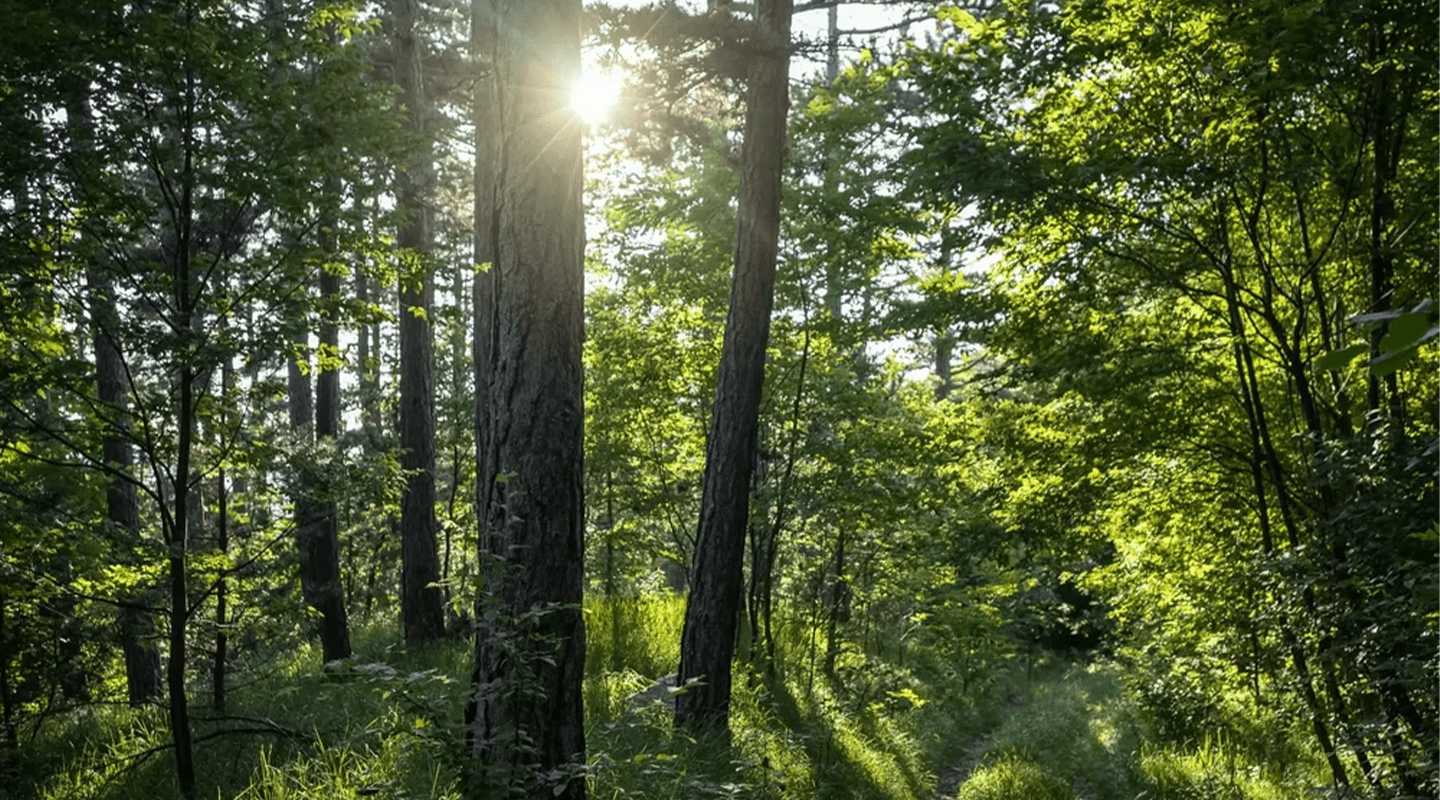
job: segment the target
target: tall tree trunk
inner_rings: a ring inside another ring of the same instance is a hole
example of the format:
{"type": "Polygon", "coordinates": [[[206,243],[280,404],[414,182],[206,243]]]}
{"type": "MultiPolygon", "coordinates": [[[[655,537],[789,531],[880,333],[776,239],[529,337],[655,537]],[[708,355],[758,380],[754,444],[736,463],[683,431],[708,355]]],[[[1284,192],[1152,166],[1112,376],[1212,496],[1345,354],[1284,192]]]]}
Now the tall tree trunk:
{"type": "MultiPolygon", "coordinates": [[[[329,520],[333,520],[316,497],[319,482],[311,467],[305,466],[298,478],[298,485],[293,498],[296,536],[300,557],[300,578],[305,603],[321,613],[320,632],[323,659],[326,663],[351,656],[347,621],[338,566],[339,555],[329,520]]],[[[301,333],[295,340],[295,353],[288,366],[289,412],[291,428],[299,434],[303,444],[310,444],[315,412],[309,374],[308,335],[301,333]]]]}
{"type": "MultiPolygon", "coordinates": [[[[431,188],[431,158],[428,146],[420,147],[400,175],[398,207],[406,215],[397,239],[405,265],[401,268],[399,330],[401,347],[400,384],[400,425],[401,465],[406,475],[401,518],[402,574],[401,611],[406,641],[416,643],[437,639],[444,631],[443,597],[435,582],[440,579],[436,544],[434,410],[431,321],[433,285],[428,262],[431,246],[426,191],[431,188]]],[[[392,6],[396,71],[409,132],[423,141],[425,105],[421,67],[421,44],[415,30],[417,0],[395,0],[392,6]]]]}
{"type": "Polygon", "coordinates": [[[217,549],[222,559],[226,559],[225,571],[218,577],[215,592],[216,599],[214,614],[216,633],[212,666],[212,701],[215,711],[224,712],[226,700],[226,661],[228,657],[228,577],[229,521],[227,477],[223,466],[217,473],[217,549]]]}
{"type": "Polygon", "coordinates": [[[477,166],[477,177],[489,179],[477,186],[477,251],[488,248],[494,264],[476,290],[477,397],[488,400],[488,408],[477,409],[478,485],[482,568],[486,574],[483,625],[478,632],[472,739],[477,767],[472,786],[511,787],[530,797],[584,798],[585,780],[558,770],[579,766],[584,760],[582,689],[585,643],[581,609],[584,563],[582,326],[584,296],[581,126],[567,100],[580,73],[580,1],[576,0],[494,0],[477,3],[476,38],[493,70],[477,92],[476,112],[493,114],[476,136],[494,135],[493,144],[476,149],[489,166],[477,166]]]}
{"type": "MultiPolygon", "coordinates": [[[[91,309],[91,326],[96,368],[97,399],[108,415],[106,432],[101,443],[102,457],[106,465],[115,471],[106,489],[107,517],[120,535],[134,539],[140,535],[140,509],[137,485],[130,476],[134,461],[130,443],[131,429],[127,388],[128,372],[118,341],[119,317],[110,280],[100,265],[92,263],[86,275],[91,309]]],[[[119,629],[121,647],[126,670],[128,701],[134,707],[159,699],[162,691],[160,655],[154,643],[155,630],[154,619],[144,594],[122,598],[119,629]]],[[[93,147],[93,126],[89,100],[80,100],[70,112],[77,134],[77,147],[86,152],[93,147]]]]}
{"type": "MultiPolygon", "coordinates": [[[[181,795],[187,799],[196,796],[196,779],[185,676],[187,656],[187,623],[189,616],[187,569],[191,483],[193,437],[196,423],[194,390],[197,377],[188,347],[179,352],[176,467],[172,475],[175,488],[171,518],[165,527],[167,535],[170,592],[169,625],[169,655],[166,672],[171,726],[178,787],[181,795]]],[[[196,180],[194,160],[195,143],[196,79],[193,67],[187,65],[184,100],[180,113],[183,158],[174,271],[174,330],[193,331],[197,290],[192,284],[191,263],[193,240],[193,193],[196,180]]]]}
{"type": "MultiPolygon", "coordinates": [[[[473,260],[477,268],[472,294],[472,346],[473,408],[476,468],[473,501],[478,524],[477,563],[483,569],[487,543],[484,521],[491,488],[483,483],[493,475],[489,462],[489,441],[491,354],[494,331],[491,288],[496,254],[496,179],[499,153],[498,99],[494,77],[497,35],[494,0],[471,0],[471,28],[470,57],[477,74],[471,108],[474,134],[473,217],[474,235],[473,260]]],[[[474,610],[475,628],[474,666],[471,679],[472,691],[465,708],[466,752],[482,757],[482,726],[478,721],[481,705],[481,687],[486,651],[483,646],[485,633],[480,624],[487,598],[479,594],[474,610]]],[[[484,775],[483,762],[476,759],[466,763],[467,792],[478,786],[484,775]]]]}
{"type": "MultiPolygon", "coordinates": [[[[140,536],[140,507],[137,487],[130,475],[134,461],[129,439],[130,424],[128,407],[126,367],[116,339],[118,320],[112,289],[107,277],[97,268],[88,273],[97,379],[97,398],[112,416],[107,423],[108,431],[101,441],[102,455],[106,464],[116,471],[106,489],[107,516],[119,535],[134,539],[140,536]]],[[[133,707],[157,700],[162,691],[160,654],[154,643],[155,623],[143,593],[125,598],[121,604],[119,634],[126,671],[128,700],[133,707]]]]}
{"type": "MultiPolygon", "coordinates": [[[[337,503],[327,490],[324,497],[313,503],[315,517],[311,534],[309,562],[313,583],[319,597],[322,614],[322,646],[327,661],[350,656],[347,614],[340,565],[337,503]]],[[[338,369],[319,367],[316,382],[316,410],[315,431],[319,443],[334,442],[340,433],[340,373],[338,369]]],[[[331,302],[322,303],[327,315],[320,324],[319,344],[328,359],[339,356],[339,327],[330,315],[331,302]]],[[[339,276],[322,269],[319,279],[322,300],[337,300],[339,293],[339,276]]],[[[324,242],[326,250],[332,249],[329,242],[324,242]]]]}
{"type": "Polygon", "coordinates": [[[792,3],[788,0],[758,0],[755,48],[749,69],[735,265],[728,316],[707,447],[691,594],[687,603],[678,680],[683,685],[700,682],[676,698],[676,723],[691,728],[718,727],[727,731],[736,624],[742,587],[742,562],[757,425],[774,288],[778,245],[780,188],[788,98],[788,49],[792,3]]]}

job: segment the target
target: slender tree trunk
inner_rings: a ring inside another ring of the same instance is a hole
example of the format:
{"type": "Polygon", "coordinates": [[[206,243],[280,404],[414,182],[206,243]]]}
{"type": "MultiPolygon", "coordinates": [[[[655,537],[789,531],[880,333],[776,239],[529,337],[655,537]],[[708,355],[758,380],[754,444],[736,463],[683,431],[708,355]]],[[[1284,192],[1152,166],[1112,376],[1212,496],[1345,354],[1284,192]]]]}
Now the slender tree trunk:
{"type": "Polygon", "coordinates": [[[613,476],[607,470],[605,488],[605,500],[606,514],[604,580],[606,600],[610,607],[610,671],[618,672],[622,667],[622,628],[619,610],[619,601],[616,574],[616,559],[614,542],[615,524],[613,476]]]}
{"type": "Polygon", "coordinates": [[[676,699],[676,724],[693,729],[716,728],[728,731],[732,662],[742,582],[742,562],[757,425],[773,296],[778,246],[780,186],[788,101],[788,49],[792,3],[788,0],[758,0],[756,53],[750,61],[739,208],[739,223],[728,317],[709,434],[691,592],[687,603],[678,680],[681,686],[699,681],[676,699]]]}
{"type": "MultiPolygon", "coordinates": [[[[379,354],[380,350],[378,325],[360,325],[357,338],[357,381],[361,406],[360,420],[365,434],[366,446],[373,452],[379,452],[382,427],[379,378],[379,354]]],[[[370,292],[371,278],[362,271],[357,271],[355,282],[355,292],[358,300],[368,304],[372,299],[370,292]]]]}
{"type": "Polygon", "coordinates": [[[846,547],[847,541],[846,528],[842,523],[837,529],[837,537],[834,566],[834,581],[832,587],[827,625],[827,646],[824,664],[825,674],[833,677],[835,661],[838,655],[839,644],[838,639],[838,629],[842,616],[842,608],[849,590],[846,578],[846,547]]]}
{"type": "Polygon", "coordinates": [[[581,609],[584,561],[582,328],[584,295],[581,128],[567,100],[580,72],[580,0],[495,0],[476,3],[476,40],[491,71],[477,91],[477,136],[494,136],[477,149],[477,206],[477,261],[489,254],[494,265],[477,286],[476,354],[477,406],[477,448],[481,557],[486,592],[477,639],[477,663],[471,741],[475,749],[471,791],[503,786],[529,797],[584,798],[585,782],[567,771],[584,763],[582,688],[585,642],[581,609]]]}
{"type": "MultiPolygon", "coordinates": [[[[404,265],[401,271],[399,329],[401,345],[400,422],[401,465],[407,479],[401,506],[402,583],[401,606],[403,628],[407,642],[418,643],[437,639],[444,631],[443,597],[435,582],[440,579],[436,540],[435,495],[434,393],[432,375],[432,313],[433,283],[428,262],[431,246],[426,192],[432,186],[429,146],[420,148],[400,176],[398,206],[407,215],[397,237],[404,265]]],[[[401,88],[400,102],[405,106],[408,132],[423,140],[425,107],[421,67],[421,44],[415,28],[418,5],[416,0],[395,0],[392,7],[397,82],[401,88]]]]}
{"type": "MultiPolygon", "coordinates": [[[[229,505],[229,485],[225,468],[222,463],[216,474],[216,549],[222,560],[221,571],[216,581],[214,618],[215,630],[215,641],[212,668],[212,705],[217,712],[224,712],[226,702],[226,663],[228,656],[228,621],[229,531],[230,512],[229,505]]],[[[222,368],[221,385],[221,401],[228,410],[234,381],[234,368],[231,358],[227,356],[222,368]]],[[[228,412],[223,412],[223,419],[228,418],[228,412]]]]}
{"type": "MultiPolygon", "coordinates": [[[[167,529],[170,594],[169,623],[169,657],[166,671],[171,725],[178,787],[181,795],[188,799],[196,796],[195,766],[185,678],[189,608],[187,573],[190,504],[193,438],[196,423],[194,390],[197,376],[188,352],[181,352],[178,374],[179,391],[176,421],[178,434],[173,514],[167,529]]],[[[183,158],[174,277],[175,331],[193,331],[196,291],[192,284],[191,263],[193,240],[193,193],[196,180],[194,167],[196,94],[194,69],[187,67],[184,104],[181,114],[183,158]]]]}
{"type": "MultiPolygon", "coordinates": [[[[226,572],[219,576],[215,590],[215,622],[216,634],[212,670],[212,689],[213,707],[218,712],[224,712],[226,701],[226,661],[228,657],[228,578],[226,572]]],[[[227,559],[227,566],[223,568],[228,571],[229,534],[228,529],[229,516],[227,479],[225,471],[222,466],[217,475],[217,549],[222,558],[227,559]]]]}
{"type": "MultiPolygon", "coordinates": [[[[453,326],[450,338],[451,362],[451,399],[447,416],[451,417],[454,428],[453,443],[451,449],[451,476],[447,506],[448,523],[445,527],[444,555],[441,567],[441,582],[448,582],[451,575],[451,564],[453,552],[453,533],[457,523],[457,506],[462,486],[467,479],[466,461],[470,459],[463,446],[463,437],[459,434],[465,424],[458,420],[460,413],[454,399],[464,396],[464,387],[468,377],[465,364],[466,334],[464,326],[458,323],[453,326]]],[[[473,269],[462,263],[454,268],[452,283],[452,306],[458,311],[466,307],[466,274],[473,269]]],[[[447,618],[454,617],[454,611],[448,606],[451,594],[448,585],[444,595],[447,606],[447,618]]]]}
{"type": "Polygon", "coordinates": [[[13,754],[18,742],[15,722],[14,699],[9,681],[10,662],[13,651],[8,640],[7,617],[8,597],[2,585],[0,588],[0,709],[3,709],[3,724],[4,746],[13,754]]]}
{"type": "MultiPolygon", "coordinates": [[[[1389,246],[1388,235],[1394,208],[1391,184],[1395,176],[1393,167],[1398,149],[1392,139],[1392,117],[1394,66],[1387,63],[1389,42],[1384,31],[1383,12],[1377,10],[1370,22],[1369,61],[1379,66],[1373,75],[1367,123],[1373,154],[1369,227],[1370,313],[1391,310],[1394,302],[1394,258],[1389,246]]],[[[1368,375],[1367,406],[1372,424],[1378,420],[1382,405],[1381,378],[1368,375]]],[[[1371,332],[1370,355],[1373,359],[1381,354],[1380,344],[1388,330],[1388,324],[1381,323],[1371,332]]],[[[1398,418],[1397,380],[1393,372],[1384,379],[1392,405],[1391,414],[1398,418]]]]}
{"type": "MultiPolygon", "coordinates": [[[[321,613],[320,632],[323,660],[327,663],[351,656],[346,613],[338,569],[338,550],[332,526],[334,517],[315,496],[319,488],[318,478],[309,467],[305,467],[298,479],[298,487],[294,502],[295,528],[300,557],[300,580],[305,603],[321,613]]],[[[301,333],[295,341],[296,354],[289,364],[289,416],[292,429],[300,433],[302,443],[309,444],[315,416],[307,353],[308,335],[301,333]]]]}
{"type": "MultiPolygon", "coordinates": [[[[1247,420],[1252,454],[1252,471],[1262,537],[1262,551],[1267,559],[1274,557],[1276,550],[1271,528],[1263,466],[1270,467],[1272,484],[1292,548],[1298,544],[1283,473],[1270,438],[1262,403],[1262,399],[1239,302],[1239,287],[1231,264],[1219,264],[1224,286],[1235,367],[1247,420]]],[[[1348,777],[1332,739],[1320,705],[1304,649],[1287,615],[1282,613],[1278,616],[1282,639],[1290,653],[1303,698],[1310,713],[1312,729],[1324,753],[1336,784],[1348,791],[1348,777]]]]}

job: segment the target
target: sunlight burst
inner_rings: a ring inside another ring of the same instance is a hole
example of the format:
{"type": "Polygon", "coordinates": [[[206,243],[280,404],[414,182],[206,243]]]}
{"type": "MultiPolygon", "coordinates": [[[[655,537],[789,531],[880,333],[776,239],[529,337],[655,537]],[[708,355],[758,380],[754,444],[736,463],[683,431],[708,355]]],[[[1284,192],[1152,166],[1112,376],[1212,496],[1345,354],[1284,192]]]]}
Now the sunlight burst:
{"type": "Polygon", "coordinates": [[[618,97],[623,81],[619,74],[587,70],[582,76],[572,95],[572,104],[580,118],[588,125],[595,125],[605,120],[609,111],[618,97]]]}

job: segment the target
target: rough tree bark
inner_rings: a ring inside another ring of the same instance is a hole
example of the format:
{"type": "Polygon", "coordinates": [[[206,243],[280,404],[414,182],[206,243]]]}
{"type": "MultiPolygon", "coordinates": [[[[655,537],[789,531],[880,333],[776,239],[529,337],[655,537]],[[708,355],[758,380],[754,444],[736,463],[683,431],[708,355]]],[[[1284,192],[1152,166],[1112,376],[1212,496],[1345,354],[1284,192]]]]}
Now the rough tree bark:
{"type": "MultiPolygon", "coordinates": [[[[131,479],[119,476],[132,472],[134,460],[128,437],[130,425],[124,360],[114,338],[118,322],[111,285],[101,271],[93,269],[88,273],[99,402],[114,416],[107,422],[112,433],[102,439],[102,453],[105,463],[118,473],[108,484],[106,494],[108,520],[126,536],[139,537],[140,513],[137,485],[131,479]]],[[[154,621],[142,598],[133,596],[122,602],[119,627],[121,647],[126,671],[128,701],[137,707],[160,697],[162,687],[159,651],[153,641],[154,621]]]]}
{"type": "MultiPolygon", "coordinates": [[[[300,555],[300,578],[304,601],[321,613],[320,633],[323,660],[327,663],[351,656],[347,618],[339,569],[339,551],[332,514],[327,515],[324,504],[317,499],[318,480],[309,467],[304,467],[293,499],[297,544],[300,555]]],[[[290,426],[308,443],[313,426],[314,412],[308,360],[308,335],[300,334],[295,341],[297,352],[288,364],[289,409],[290,426]]]]}
{"type": "MultiPolygon", "coordinates": [[[[185,348],[181,346],[178,368],[178,407],[175,412],[178,437],[175,469],[171,476],[175,489],[170,519],[162,525],[167,536],[170,592],[169,625],[169,654],[166,673],[170,717],[178,787],[181,795],[189,800],[197,794],[192,734],[185,681],[187,654],[187,629],[190,606],[187,583],[187,554],[190,483],[193,440],[196,422],[195,386],[198,376],[185,348]]],[[[193,68],[187,65],[183,106],[179,109],[182,134],[182,163],[177,238],[173,269],[175,331],[193,332],[196,293],[192,287],[193,195],[196,182],[195,153],[196,78],[193,68]]]]}
{"type": "Polygon", "coordinates": [[[788,101],[788,48],[792,0],[760,0],[757,4],[756,40],[749,68],[737,240],[729,310],[707,449],[701,509],[693,574],[682,639],[679,684],[698,683],[676,698],[676,724],[694,729],[714,727],[728,729],[731,669],[742,584],[742,565],[752,465],[774,287],[778,245],[780,185],[788,101]]]}
{"type": "MultiPolygon", "coordinates": [[[[435,582],[440,579],[436,545],[434,413],[431,312],[434,286],[426,260],[431,249],[429,215],[424,192],[431,187],[431,157],[428,146],[419,147],[399,177],[398,207],[406,215],[396,238],[406,260],[400,279],[400,421],[401,466],[407,476],[401,514],[402,576],[401,612],[406,641],[416,643],[437,639],[444,631],[443,597],[435,582]]],[[[413,0],[395,0],[392,9],[396,63],[395,77],[409,132],[423,141],[425,104],[421,68],[421,43],[415,29],[418,4],[413,0]]]]}
{"type": "MultiPolygon", "coordinates": [[[[108,415],[106,432],[101,444],[103,462],[115,472],[106,489],[107,518],[125,537],[138,538],[141,525],[138,486],[130,476],[134,465],[127,387],[128,381],[124,356],[118,344],[119,318],[110,277],[99,264],[91,264],[86,275],[89,295],[91,332],[96,364],[97,399],[108,415]]],[[[134,707],[159,699],[162,689],[160,655],[153,641],[155,633],[154,619],[143,597],[136,595],[122,600],[119,625],[120,641],[126,672],[128,701],[134,707]]],[[[93,146],[92,116],[88,100],[81,100],[71,112],[81,151],[89,151],[93,146]]]]}
{"type": "Polygon", "coordinates": [[[585,642],[581,608],[583,577],[583,428],[582,335],[584,295],[581,127],[567,101],[580,71],[580,0],[476,0],[474,11],[476,53],[487,66],[476,93],[480,164],[477,168],[477,256],[494,264],[476,285],[476,364],[477,406],[477,494],[480,504],[480,552],[486,592],[477,614],[477,658],[469,735],[474,754],[470,790],[477,795],[488,787],[505,787],[529,797],[584,798],[585,782],[574,770],[584,763],[582,680],[585,642]]]}

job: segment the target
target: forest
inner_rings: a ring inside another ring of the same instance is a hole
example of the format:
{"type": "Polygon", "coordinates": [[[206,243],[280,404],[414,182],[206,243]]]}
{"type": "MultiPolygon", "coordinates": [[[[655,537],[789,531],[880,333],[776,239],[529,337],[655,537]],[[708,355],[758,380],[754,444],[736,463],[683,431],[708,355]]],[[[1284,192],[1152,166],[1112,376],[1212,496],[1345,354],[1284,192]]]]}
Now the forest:
{"type": "Polygon", "coordinates": [[[1440,224],[1440,9],[1435,0],[972,0],[663,0],[0,0],[0,799],[216,800],[757,798],[761,800],[1415,800],[1440,793],[1440,224]]]}

